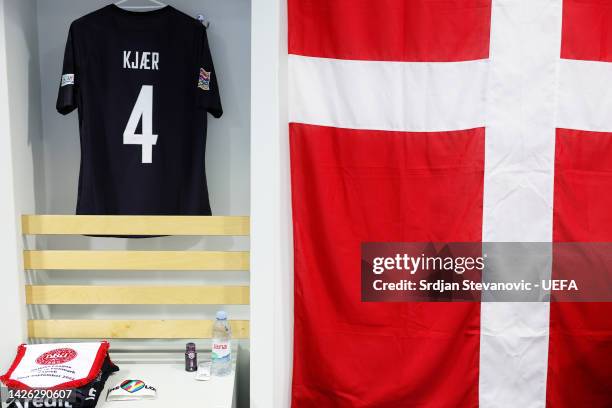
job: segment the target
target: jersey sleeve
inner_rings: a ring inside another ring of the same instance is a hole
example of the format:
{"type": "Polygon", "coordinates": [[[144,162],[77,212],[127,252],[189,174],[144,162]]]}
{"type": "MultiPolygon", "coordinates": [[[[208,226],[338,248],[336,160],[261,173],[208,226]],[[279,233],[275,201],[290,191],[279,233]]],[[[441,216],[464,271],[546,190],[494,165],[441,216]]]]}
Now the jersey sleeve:
{"type": "Polygon", "coordinates": [[[216,118],[221,117],[223,113],[217,77],[214,67],[206,33],[206,29],[202,27],[199,46],[200,51],[198,67],[199,75],[197,84],[198,98],[197,97],[198,108],[204,109],[216,118]]]}
{"type": "Polygon", "coordinates": [[[76,94],[78,90],[78,69],[77,56],[75,44],[75,39],[73,26],[71,26],[69,32],[64,55],[63,66],[58,95],[56,106],[57,111],[62,114],[65,115],[71,112],[77,108],[77,101],[76,94]]]}

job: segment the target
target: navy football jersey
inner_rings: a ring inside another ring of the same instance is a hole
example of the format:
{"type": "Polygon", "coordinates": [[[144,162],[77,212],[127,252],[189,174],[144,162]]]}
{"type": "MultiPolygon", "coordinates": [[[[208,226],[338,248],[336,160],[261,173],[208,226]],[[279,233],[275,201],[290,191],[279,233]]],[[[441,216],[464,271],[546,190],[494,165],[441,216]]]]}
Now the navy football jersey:
{"type": "Polygon", "coordinates": [[[132,12],[110,5],[72,22],[69,30],[57,103],[57,111],[64,115],[78,109],[81,150],[81,160],[76,214],[211,215],[205,172],[207,113],[218,118],[222,113],[218,84],[208,44],[206,30],[200,22],[169,6],[149,12],[132,12]]]}

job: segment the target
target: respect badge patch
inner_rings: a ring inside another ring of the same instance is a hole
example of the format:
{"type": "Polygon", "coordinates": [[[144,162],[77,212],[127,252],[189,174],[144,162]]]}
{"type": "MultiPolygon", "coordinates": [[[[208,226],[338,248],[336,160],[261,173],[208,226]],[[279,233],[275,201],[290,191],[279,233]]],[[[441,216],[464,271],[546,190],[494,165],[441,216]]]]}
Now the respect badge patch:
{"type": "Polygon", "coordinates": [[[126,380],[120,384],[120,387],[124,390],[130,393],[135,393],[139,391],[145,387],[145,383],[143,381],[139,380],[126,380]]]}
{"type": "Polygon", "coordinates": [[[156,399],[157,395],[157,388],[142,380],[134,379],[127,379],[111,388],[110,388],[107,394],[107,401],[120,401],[143,400],[147,400],[156,399]]]}
{"type": "Polygon", "coordinates": [[[211,72],[209,72],[201,68],[199,77],[198,86],[201,90],[208,91],[210,88],[210,84],[211,72]]]}

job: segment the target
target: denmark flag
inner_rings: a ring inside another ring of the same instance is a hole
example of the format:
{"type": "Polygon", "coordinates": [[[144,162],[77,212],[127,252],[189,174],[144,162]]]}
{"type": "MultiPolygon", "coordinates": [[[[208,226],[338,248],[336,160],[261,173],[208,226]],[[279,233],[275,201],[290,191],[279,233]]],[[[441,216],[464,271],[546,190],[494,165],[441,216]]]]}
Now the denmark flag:
{"type": "Polygon", "coordinates": [[[292,395],[293,407],[612,407],[612,304],[606,303],[361,303],[360,248],[361,242],[521,242],[612,241],[612,59],[612,40],[607,36],[612,17],[606,2],[591,0],[379,0],[289,0],[289,104],[295,259],[294,373],[292,395]]]}

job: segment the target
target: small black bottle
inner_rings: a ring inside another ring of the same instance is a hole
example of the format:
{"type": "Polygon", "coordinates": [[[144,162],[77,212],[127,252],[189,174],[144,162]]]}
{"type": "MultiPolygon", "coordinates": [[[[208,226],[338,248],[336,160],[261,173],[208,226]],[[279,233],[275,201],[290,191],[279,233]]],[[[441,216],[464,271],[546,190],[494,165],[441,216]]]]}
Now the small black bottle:
{"type": "Polygon", "coordinates": [[[187,343],[186,347],[185,360],[185,370],[188,372],[193,372],[197,371],[197,353],[195,343],[187,343]]]}

